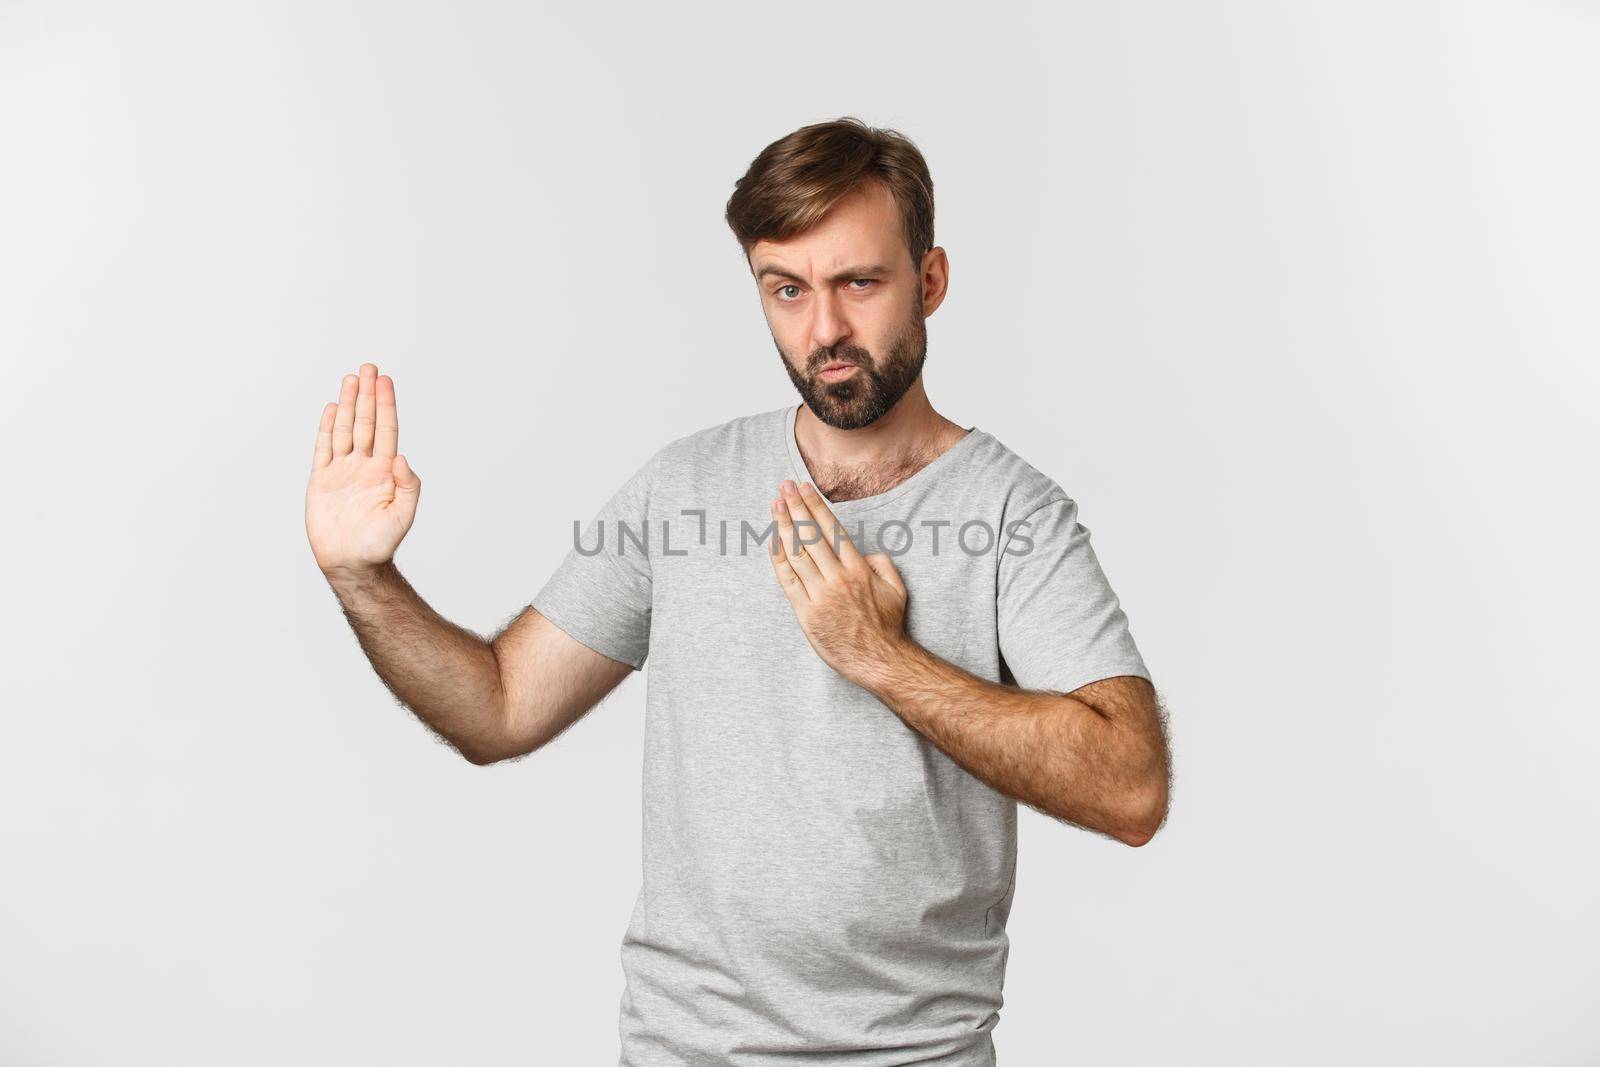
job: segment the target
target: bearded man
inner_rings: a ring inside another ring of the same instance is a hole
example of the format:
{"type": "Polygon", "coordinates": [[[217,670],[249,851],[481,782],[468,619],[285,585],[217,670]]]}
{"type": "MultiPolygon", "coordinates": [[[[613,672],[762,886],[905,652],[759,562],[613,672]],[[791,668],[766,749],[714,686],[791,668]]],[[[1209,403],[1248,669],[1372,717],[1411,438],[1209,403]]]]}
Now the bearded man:
{"type": "Polygon", "coordinates": [[[1148,843],[1166,818],[1170,773],[1165,723],[1146,667],[1069,494],[989,433],[937,413],[925,391],[926,321],[949,295],[948,254],[933,243],[933,186],[923,156],[905,136],[848,118],[806,126],[765,147],[737,182],[726,209],[798,403],[734,418],[662,445],[608,500],[525,611],[487,640],[441,619],[397,572],[392,555],[414,519],[421,481],[400,452],[393,379],[364,363],[322,412],[307,499],[307,529],[315,557],[384,683],[470,762],[486,765],[537,751],[647,662],[642,885],[622,944],[621,1065],[992,1066],[1008,949],[1018,802],[1131,847],[1148,843]]]}

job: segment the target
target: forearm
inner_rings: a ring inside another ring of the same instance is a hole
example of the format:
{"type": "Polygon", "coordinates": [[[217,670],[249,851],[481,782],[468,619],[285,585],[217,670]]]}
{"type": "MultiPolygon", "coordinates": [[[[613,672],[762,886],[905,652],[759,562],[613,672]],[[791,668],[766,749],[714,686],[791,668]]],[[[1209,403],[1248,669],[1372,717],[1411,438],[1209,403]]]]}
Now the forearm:
{"type": "Polygon", "coordinates": [[[454,624],[431,609],[390,561],[370,571],[326,575],[365,654],[388,689],[429,727],[474,763],[496,759],[504,737],[505,715],[499,668],[493,648],[480,636],[454,624]]]}
{"type": "Polygon", "coordinates": [[[1053,816],[1137,844],[1149,839],[1151,809],[1165,806],[1151,794],[1165,788],[1162,755],[1141,738],[1087,704],[1069,696],[995,684],[970,674],[907,639],[877,661],[860,683],[959,764],[997,790],[1053,816]]]}

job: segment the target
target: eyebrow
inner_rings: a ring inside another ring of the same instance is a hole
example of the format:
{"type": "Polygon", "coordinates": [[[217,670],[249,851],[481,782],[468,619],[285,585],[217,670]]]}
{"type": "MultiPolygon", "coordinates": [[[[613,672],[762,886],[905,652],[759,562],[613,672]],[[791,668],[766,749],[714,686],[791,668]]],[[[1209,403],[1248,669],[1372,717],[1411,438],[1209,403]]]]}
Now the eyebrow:
{"type": "MultiPolygon", "coordinates": [[[[881,265],[867,265],[846,268],[826,278],[828,282],[835,283],[863,277],[881,277],[892,273],[891,268],[881,265]]],[[[763,279],[770,275],[789,279],[803,284],[805,279],[774,264],[766,264],[759,268],[757,275],[758,280],[763,279]]]]}

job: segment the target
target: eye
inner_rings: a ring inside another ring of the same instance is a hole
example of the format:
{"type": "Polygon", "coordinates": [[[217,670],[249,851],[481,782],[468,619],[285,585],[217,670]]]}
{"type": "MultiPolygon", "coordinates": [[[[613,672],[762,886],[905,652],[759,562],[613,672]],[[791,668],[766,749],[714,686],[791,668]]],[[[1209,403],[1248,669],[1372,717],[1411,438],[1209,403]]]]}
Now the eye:
{"type": "Polygon", "coordinates": [[[776,290],[776,294],[780,297],[778,298],[784,300],[795,299],[792,297],[786,297],[783,295],[786,290],[794,289],[798,294],[798,286],[791,284],[787,284],[776,290]]]}
{"type": "Polygon", "coordinates": [[[857,283],[865,283],[861,289],[857,289],[856,291],[864,291],[865,287],[873,285],[876,280],[865,278],[858,278],[853,280],[848,284],[853,285],[857,283]]]}

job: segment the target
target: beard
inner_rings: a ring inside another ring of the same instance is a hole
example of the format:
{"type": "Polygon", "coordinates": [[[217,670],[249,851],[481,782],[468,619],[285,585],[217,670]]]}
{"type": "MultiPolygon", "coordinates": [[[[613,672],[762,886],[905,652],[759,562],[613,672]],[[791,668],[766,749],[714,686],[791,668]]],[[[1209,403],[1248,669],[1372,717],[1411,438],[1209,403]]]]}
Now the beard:
{"type": "Polygon", "coordinates": [[[806,405],[825,424],[841,430],[859,429],[871,424],[891,411],[919,377],[925,360],[927,343],[925,324],[920,302],[911,319],[889,345],[882,360],[876,360],[868,350],[845,342],[813,351],[807,360],[805,372],[798,371],[779,347],[780,358],[791,381],[806,405]],[[816,377],[823,367],[832,362],[852,363],[859,368],[857,373],[840,382],[826,382],[816,377]]]}

